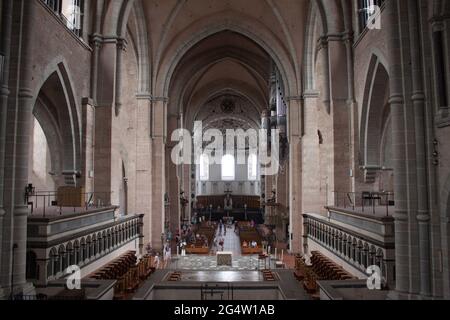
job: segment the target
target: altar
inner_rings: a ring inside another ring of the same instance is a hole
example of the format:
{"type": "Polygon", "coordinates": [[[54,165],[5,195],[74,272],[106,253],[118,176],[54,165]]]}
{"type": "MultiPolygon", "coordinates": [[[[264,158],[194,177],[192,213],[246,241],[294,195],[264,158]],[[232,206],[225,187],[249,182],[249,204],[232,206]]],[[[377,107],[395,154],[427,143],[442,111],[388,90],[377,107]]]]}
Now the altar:
{"type": "Polygon", "coordinates": [[[232,267],[232,252],[218,252],[217,255],[217,266],[228,266],[232,267]]]}

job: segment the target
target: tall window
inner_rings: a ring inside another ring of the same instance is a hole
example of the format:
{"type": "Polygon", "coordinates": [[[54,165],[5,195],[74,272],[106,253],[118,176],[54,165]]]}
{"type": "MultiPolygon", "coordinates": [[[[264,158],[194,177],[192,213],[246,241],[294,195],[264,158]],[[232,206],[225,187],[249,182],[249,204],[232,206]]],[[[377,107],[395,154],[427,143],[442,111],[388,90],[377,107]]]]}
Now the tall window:
{"type": "Polygon", "coordinates": [[[62,0],[62,17],[66,20],[65,22],[68,28],[72,30],[73,32],[79,36],[81,36],[82,24],[82,15],[83,7],[82,9],[83,1],[81,0],[62,0]]]}
{"type": "Polygon", "coordinates": [[[205,181],[209,180],[209,158],[207,155],[203,154],[200,157],[200,179],[201,181],[205,181]]]}
{"type": "Polygon", "coordinates": [[[80,37],[82,36],[83,17],[84,7],[84,0],[43,0],[45,4],[53,10],[70,30],[80,37]]]}
{"type": "Polygon", "coordinates": [[[224,155],[222,158],[222,180],[227,181],[231,181],[235,180],[235,160],[234,156],[227,154],[229,155],[224,155]]]}
{"type": "Polygon", "coordinates": [[[248,158],[248,179],[249,181],[253,181],[257,180],[257,158],[256,154],[250,154],[248,158]]]}

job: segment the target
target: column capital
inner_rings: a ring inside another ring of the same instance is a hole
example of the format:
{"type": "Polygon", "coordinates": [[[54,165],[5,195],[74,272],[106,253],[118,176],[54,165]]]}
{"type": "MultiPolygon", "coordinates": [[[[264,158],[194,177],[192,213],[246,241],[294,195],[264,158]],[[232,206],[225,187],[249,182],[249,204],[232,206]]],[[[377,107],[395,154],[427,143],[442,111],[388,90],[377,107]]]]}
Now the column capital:
{"type": "Polygon", "coordinates": [[[151,99],[152,102],[159,102],[168,103],[169,99],[168,97],[154,96],[152,96],[151,99]]]}

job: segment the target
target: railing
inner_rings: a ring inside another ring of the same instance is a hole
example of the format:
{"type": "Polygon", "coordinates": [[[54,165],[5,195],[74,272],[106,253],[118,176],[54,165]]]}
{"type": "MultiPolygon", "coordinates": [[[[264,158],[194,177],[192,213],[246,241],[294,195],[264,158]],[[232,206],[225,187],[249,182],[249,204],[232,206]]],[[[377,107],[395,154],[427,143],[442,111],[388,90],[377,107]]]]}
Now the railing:
{"type": "Polygon", "coordinates": [[[334,207],[346,209],[350,210],[354,212],[365,213],[376,215],[384,215],[389,216],[393,212],[394,200],[394,193],[390,192],[343,192],[333,191],[334,199],[334,207]]]}
{"type": "Polygon", "coordinates": [[[220,297],[220,300],[234,301],[234,288],[232,284],[225,282],[221,282],[217,283],[208,283],[202,284],[201,289],[201,301],[212,300],[218,300],[217,297],[220,297]]]}
{"type": "Polygon", "coordinates": [[[76,192],[65,194],[67,196],[80,200],[79,203],[70,205],[65,205],[58,201],[59,196],[57,191],[46,191],[44,192],[35,192],[31,194],[26,194],[25,197],[26,204],[31,208],[31,216],[37,211],[45,217],[48,212],[53,208],[56,208],[58,214],[62,216],[64,209],[73,210],[74,214],[79,209],[84,209],[86,210],[102,208],[112,206],[110,201],[112,192],[90,192],[84,193],[76,192]]]}
{"type": "Polygon", "coordinates": [[[343,227],[335,224],[322,217],[317,217],[310,214],[303,214],[304,222],[303,222],[305,238],[313,240],[323,248],[326,249],[359,271],[365,273],[367,267],[374,265],[379,266],[382,272],[382,276],[392,285],[395,273],[394,268],[395,261],[391,258],[395,249],[393,242],[381,242],[368,236],[343,227]]]}

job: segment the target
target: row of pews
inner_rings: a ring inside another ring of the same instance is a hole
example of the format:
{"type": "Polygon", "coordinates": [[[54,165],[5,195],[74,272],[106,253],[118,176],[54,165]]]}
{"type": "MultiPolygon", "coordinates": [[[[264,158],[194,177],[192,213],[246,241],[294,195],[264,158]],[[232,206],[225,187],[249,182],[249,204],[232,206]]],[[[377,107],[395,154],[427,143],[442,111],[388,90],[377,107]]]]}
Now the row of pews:
{"type": "Polygon", "coordinates": [[[348,280],[355,278],[340,266],[335,263],[321,253],[317,251],[312,251],[311,262],[314,271],[318,276],[321,280],[348,280]]]}
{"type": "Polygon", "coordinates": [[[294,275],[297,280],[303,282],[303,286],[306,292],[314,298],[318,298],[318,293],[319,289],[317,281],[324,280],[349,280],[355,278],[340,266],[335,263],[318,251],[313,251],[310,260],[312,265],[308,265],[305,258],[298,254],[295,259],[295,268],[294,275]]]}
{"type": "Polygon", "coordinates": [[[263,276],[264,281],[276,281],[276,279],[274,273],[270,270],[262,270],[263,276]]]}
{"type": "Polygon", "coordinates": [[[181,272],[177,271],[175,272],[170,273],[168,277],[168,281],[173,282],[181,281],[181,272]]]}
{"type": "Polygon", "coordinates": [[[128,251],[127,253],[109,263],[91,275],[90,278],[101,280],[117,280],[114,292],[114,299],[119,300],[125,299],[128,294],[135,292],[138,288],[141,282],[146,280],[155,270],[153,257],[149,256],[142,257],[138,263],[135,251],[128,251]]]}
{"type": "Polygon", "coordinates": [[[263,251],[262,246],[262,239],[256,227],[252,227],[244,225],[239,225],[239,234],[241,247],[241,251],[242,255],[253,255],[262,254],[263,251]],[[254,240],[258,245],[255,247],[251,247],[251,244],[254,240]]]}
{"type": "Polygon", "coordinates": [[[205,244],[203,240],[195,240],[195,243],[189,243],[186,248],[186,253],[189,254],[195,254],[208,255],[210,251],[210,249],[214,240],[216,230],[214,226],[209,226],[205,223],[203,223],[198,229],[195,233],[206,237],[209,246],[205,246],[205,244]]]}

